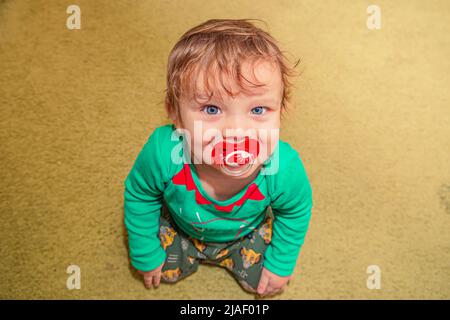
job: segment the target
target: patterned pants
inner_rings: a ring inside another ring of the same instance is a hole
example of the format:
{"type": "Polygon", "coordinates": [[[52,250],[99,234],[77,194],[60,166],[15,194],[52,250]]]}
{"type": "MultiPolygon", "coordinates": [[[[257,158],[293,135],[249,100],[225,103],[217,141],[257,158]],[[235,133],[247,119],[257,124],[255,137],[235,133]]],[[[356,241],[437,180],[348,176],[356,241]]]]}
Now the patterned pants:
{"type": "Polygon", "coordinates": [[[263,222],[255,229],[247,235],[233,241],[220,243],[204,242],[185,234],[173,221],[164,205],[161,212],[159,236],[163,247],[166,252],[166,260],[163,266],[162,271],[161,281],[167,283],[174,283],[196,272],[200,262],[207,263],[223,267],[230,271],[234,277],[245,290],[253,292],[257,289],[261,275],[265,251],[271,240],[272,234],[272,217],[270,207],[263,222]]]}

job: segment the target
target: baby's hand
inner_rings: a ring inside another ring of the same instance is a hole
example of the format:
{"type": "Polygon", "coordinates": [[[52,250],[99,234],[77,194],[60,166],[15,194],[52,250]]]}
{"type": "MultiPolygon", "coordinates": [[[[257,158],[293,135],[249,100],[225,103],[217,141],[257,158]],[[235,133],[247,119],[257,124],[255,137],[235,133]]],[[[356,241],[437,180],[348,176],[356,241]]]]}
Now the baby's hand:
{"type": "Polygon", "coordinates": [[[277,293],[281,293],[284,289],[289,281],[293,276],[287,276],[285,277],[279,276],[271,272],[264,267],[263,267],[261,276],[257,290],[257,293],[261,296],[273,295],[277,293]]]}
{"type": "Polygon", "coordinates": [[[154,269],[149,271],[145,271],[137,270],[143,277],[146,288],[151,288],[153,284],[154,288],[158,288],[160,283],[161,273],[164,264],[163,262],[160,266],[154,269]]]}

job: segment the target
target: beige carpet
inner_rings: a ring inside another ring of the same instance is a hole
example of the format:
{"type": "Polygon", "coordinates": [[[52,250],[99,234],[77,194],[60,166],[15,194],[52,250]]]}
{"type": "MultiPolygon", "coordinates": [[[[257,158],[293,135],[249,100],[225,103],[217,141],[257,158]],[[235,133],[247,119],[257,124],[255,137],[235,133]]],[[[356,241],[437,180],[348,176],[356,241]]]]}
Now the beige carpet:
{"type": "Polygon", "coordinates": [[[168,123],[162,106],[167,56],[176,41],[187,29],[210,18],[258,18],[267,21],[271,32],[293,58],[302,58],[304,73],[297,81],[290,114],[282,120],[282,137],[298,150],[308,171],[313,188],[315,204],[310,228],[293,280],[285,293],[273,299],[375,299],[450,298],[450,44],[450,1],[376,1],[382,11],[382,30],[369,30],[366,25],[368,1],[309,1],[119,1],[93,1],[1,0],[0,5],[0,211],[0,298],[93,299],[105,298],[134,299],[252,299],[223,268],[202,265],[196,274],[175,285],[163,285],[157,290],[147,290],[129,266],[123,222],[123,182],[143,144],[156,126],[168,123]],[[74,3],[81,7],[81,30],[66,29],[67,6],[74,3]],[[67,267],[72,264],[81,267],[81,290],[66,289],[67,267]],[[381,271],[381,289],[369,290],[366,286],[368,265],[378,265],[381,271]]]}

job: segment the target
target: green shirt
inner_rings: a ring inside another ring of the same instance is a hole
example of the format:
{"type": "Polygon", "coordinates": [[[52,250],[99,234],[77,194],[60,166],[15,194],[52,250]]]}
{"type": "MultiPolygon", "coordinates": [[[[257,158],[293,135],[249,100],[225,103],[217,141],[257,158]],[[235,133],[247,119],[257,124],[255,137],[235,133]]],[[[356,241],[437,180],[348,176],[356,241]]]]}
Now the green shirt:
{"type": "Polygon", "coordinates": [[[137,270],[148,271],[160,266],[165,260],[166,254],[159,240],[159,219],[163,200],[178,227],[191,236],[205,242],[227,242],[247,235],[263,221],[269,205],[272,210],[273,216],[272,239],[265,252],[264,265],[268,270],[280,276],[288,276],[292,274],[310,222],[312,204],[312,190],[302,162],[297,152],[287,143],[280,140],[271,156],[266,160],[258,175],[252,182],[231,198],[224,201],[217,200],[209,196],[202,187],[194,165],[186,160],[183,137],[176,131],[174,125],[168,124],[155,129],[143,147],[125,181],[124,202],[125,224],[128,234],[131,263],[137,270]],[[178,155],[180,161],[172,161],[172,155],[178,155]]]}

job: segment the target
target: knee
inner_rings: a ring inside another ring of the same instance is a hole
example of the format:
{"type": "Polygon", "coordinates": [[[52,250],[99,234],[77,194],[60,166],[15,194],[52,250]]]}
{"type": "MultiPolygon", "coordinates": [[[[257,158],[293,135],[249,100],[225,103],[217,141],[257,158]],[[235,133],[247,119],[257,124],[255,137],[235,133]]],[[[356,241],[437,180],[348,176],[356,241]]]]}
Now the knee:
{"type": "Polygon", "coordinates": [[[256,293],[257,291],[257,290],[250,286],[247,282],[243,280],[239,280],[239,282],[242,288],[246,291],[250,293],[256,293]]]}
{"type": "Polygon", "coordinates": [[[161,272],[161,281],[167,283],[175,283],[182,279],[181,270],[178,266],[176,269],[169,269],[161,272]]]}
{"type": "Polygon", "coordinates": [[[195,260],[194,261],[190,267],[182,267],[178,266],[175,268],[163,270],[161,274],[161,281],[165,283],[175,283],[195,273],[198,269],[199,262],[195,260]]]}

